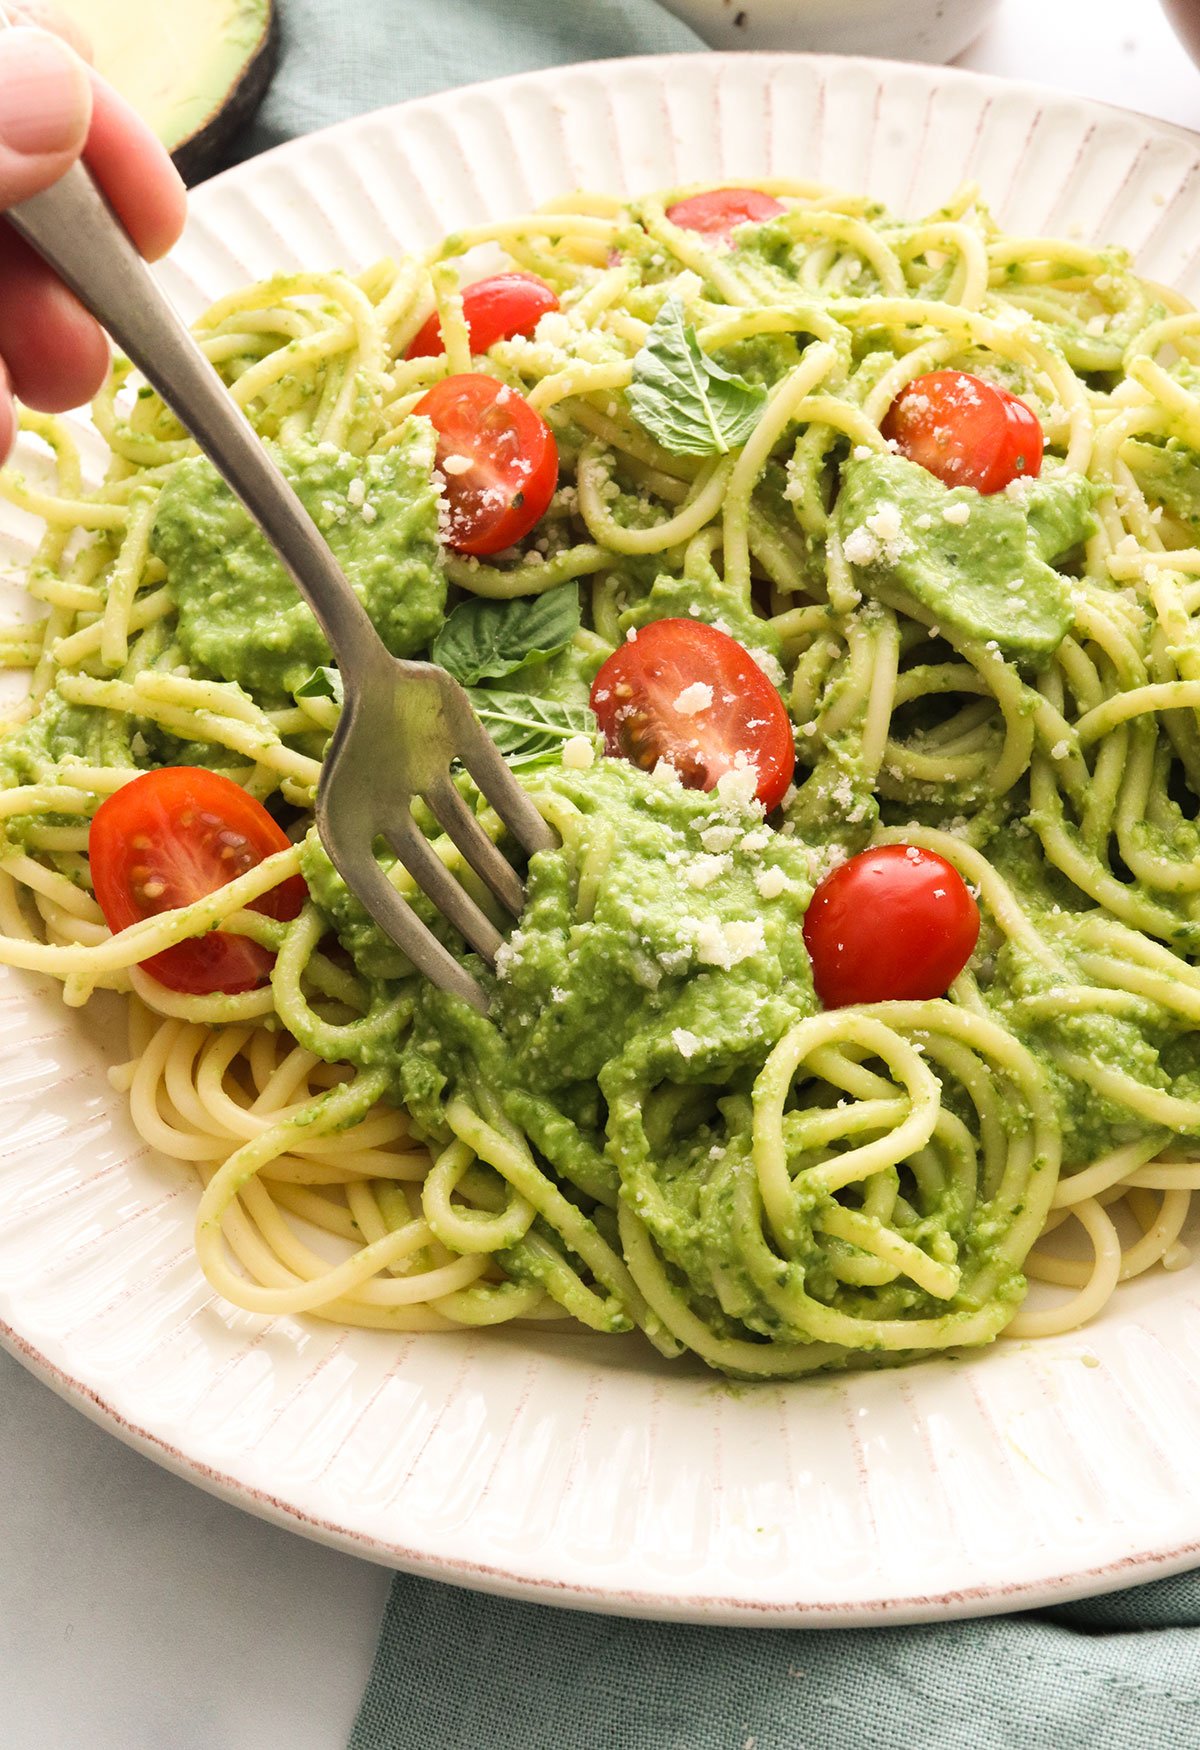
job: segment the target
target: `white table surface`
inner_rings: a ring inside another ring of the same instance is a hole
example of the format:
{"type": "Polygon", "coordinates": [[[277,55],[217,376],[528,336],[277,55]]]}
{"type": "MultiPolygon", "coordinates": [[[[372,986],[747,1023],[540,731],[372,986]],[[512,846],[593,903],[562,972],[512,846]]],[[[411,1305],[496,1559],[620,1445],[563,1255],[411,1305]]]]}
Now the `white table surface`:
{"type": "MultiPolygon", "coordinates": [[[[8,1750],[49,1750],[85,1744],[92,1750],[324,1750],[344,1745],[368,1671],[390,1577],[382,1570],[261,1522],[164,1472],[66,1405],[0,1353],[0,1743],[8,1750]]],[[[1006,0],[998,18],[960,62],[975,69],[1057,85],[1200,129],[1200,82],[1152,0],[1006,0]]]]}

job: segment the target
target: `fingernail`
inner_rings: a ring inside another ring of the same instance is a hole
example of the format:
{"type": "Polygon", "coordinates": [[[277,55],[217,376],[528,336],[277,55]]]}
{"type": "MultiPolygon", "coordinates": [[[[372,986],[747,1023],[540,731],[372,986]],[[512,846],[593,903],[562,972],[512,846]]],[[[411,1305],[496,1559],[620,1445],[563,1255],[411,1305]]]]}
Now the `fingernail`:
{"type": "Polygon", "coordinates": [[[0,31],[0,144],[21,155],[39,155],[71,150],[81,145],[90,119],[91,95],[87,72],[77,57],[55,37],[35,29],[19,28],[0,31]]]}

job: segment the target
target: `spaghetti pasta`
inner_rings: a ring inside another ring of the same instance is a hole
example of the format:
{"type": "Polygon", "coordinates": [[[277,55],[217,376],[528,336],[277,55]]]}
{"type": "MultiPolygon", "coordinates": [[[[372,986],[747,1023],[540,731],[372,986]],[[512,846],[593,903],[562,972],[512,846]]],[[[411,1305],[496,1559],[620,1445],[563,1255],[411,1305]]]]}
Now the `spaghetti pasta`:
{"type": "MultiPolygon", "coordinates": [[[[216,1290],[245,1309],[408,1331],[550,1318],[609,1333],[640,1329],[660,1348],[751,1379],[906,1360],[938,1350],[1065,1331],[1094,1316],[1125,1278],[1186,1263],[1185,1224],[1200,1164],[1200,316],[1111,251],[1000,232],[971,187],[914,225],[850,194],[775,180],[778,215],[720,239],[672,223],[674,192],[625,204],[594,194],[458,233],[429,254],[347,273],[288,275],[224,296],[196,324],[198,340],[260,432],[298,472],[324,458],[347,488],[321,504],[330,539],[365,540],[386,482],[421,474],[420,399],[447,374],[480,369],[521,391],[555,431],[563,469],[546,517],[519,550],[484,560],[429,548],[436,613],[394,588],[392,635],[426,651],[445,596],[504,604],[568,589],[583,607],[570,638],[479,693],[513,737],[514,767],[563,843],[531,867],[529,911],[501,957],[488,1020],[423,987],[339,884],[310,824],[323,751],[338,716],[334,684],[300,684],[317,636],[244,625],[232,666],[192,636],[186,504],[206,468],[169,412],[119,359],[93,413],[111,456],[103,481],[90,485],[68,422],[26,414],[34,471],[0,475],[0,491],[45,524],[26,582],[37,618],[0,635],[0,663],[31,675],[0,752],[0,962],[61,978],[68,1004],[116,990],[130,1008],[130,1055],[113,1074],[147,1143],[197,1169],[197,1258],[216,1290]],[[720,624],[752,652],[781,691],[797,734],[797,779],[769,825],[736,785],[711,796],[616,761],[564,760],[599,663],[648,622],[688,614],[720,624]],[[854,851],[896,843],[938,853],[976,891],[985,924],[977,953],[943,998],[819,1009],[800,930],[815,883],[854,851]],[[270,805],[293,843],[211,894],[112,934],[92,893],[88,823],[105,797],[157,764],[209,765],[270,805]],[[898,394],[923,374],[950,368],[1004,385],[1036,413],[1047,445],[1043,475],[986,501],[933,480],[913,488],[881,429],[898,394]],[[762,395],[750,435],[706,456],[663,448],[630,399],[640,352],[671,301],[705,356],[762,395]],[[271,981],[234,995],[169,990],[143,963],[218,926],[273,953],[271,981]],[[560,309],[473,357],[461,286],[497,258],[551,285],[560,309]],[[997,606],[968,564],[945,583],[946,541],[969,521],[1014,567],[997,606]],[[291,922],[252,910],[255,900],[301,871],[310,899],[291,922]],[[444,350],[406,356],[433,310],[444,350]],[[1027,1278],[1068,1292],[1026,1309],[1027,1278]]],[[[491,902],[430,817],[429,841],[486,909],[491,902]]],[[[464,779],[459,788],[493,838],[503,829],[464,779]]],[[[395,865],[388,878],[420,908],[413,882],[395,865]]],[[[414,512],[393,553],[419,540],[414,512]]]]}

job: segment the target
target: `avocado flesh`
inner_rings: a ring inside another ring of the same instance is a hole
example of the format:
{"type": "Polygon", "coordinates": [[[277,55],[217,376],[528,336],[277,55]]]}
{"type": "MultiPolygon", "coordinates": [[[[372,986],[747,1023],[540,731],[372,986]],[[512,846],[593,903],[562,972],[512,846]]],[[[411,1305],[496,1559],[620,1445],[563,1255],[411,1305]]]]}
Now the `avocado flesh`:
{"type": "Polygon", "coordinates": [[[96,69],[121,93],[169,149],[186,180],[195,181],[217,168],[225,145],[253,117],[274,69],[277,43],[276,15],[272,0],[59,0],[60,7],[90,40],[96,69]]]}

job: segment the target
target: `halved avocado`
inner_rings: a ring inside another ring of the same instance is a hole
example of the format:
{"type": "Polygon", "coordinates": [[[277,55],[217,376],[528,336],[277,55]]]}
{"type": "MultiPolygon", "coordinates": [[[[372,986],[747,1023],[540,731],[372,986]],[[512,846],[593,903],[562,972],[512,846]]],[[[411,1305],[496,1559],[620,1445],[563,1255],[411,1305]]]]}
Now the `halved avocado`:
{"type": "Polygon", "coordinates": [[[145,119],[170,151],[184,179],[194,183],[218,168],[226,145],[252,118],[266,90],[277,59],[278,19],[273,0],[59,0],[59,5],[90,39],[95,65],[145,119]]]}

